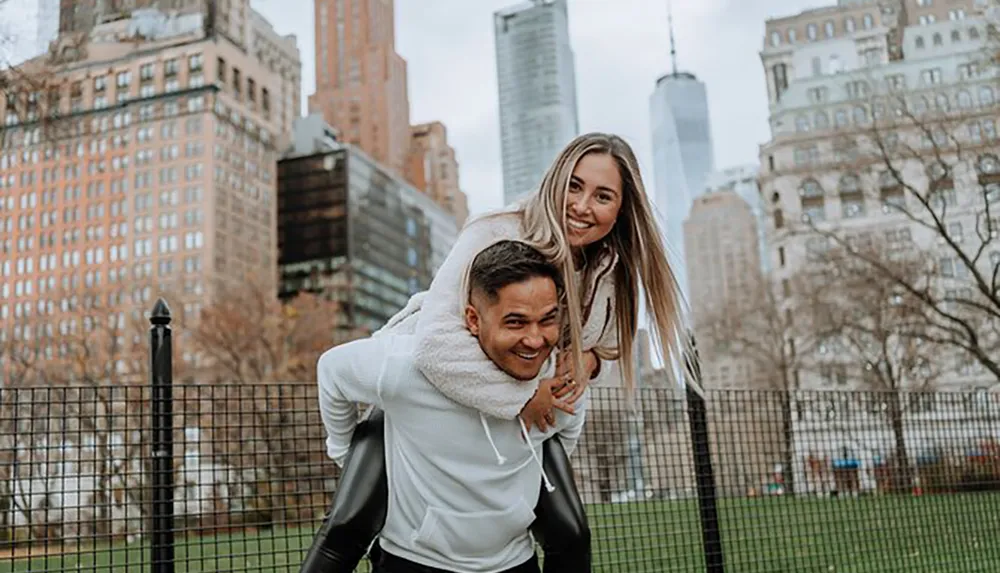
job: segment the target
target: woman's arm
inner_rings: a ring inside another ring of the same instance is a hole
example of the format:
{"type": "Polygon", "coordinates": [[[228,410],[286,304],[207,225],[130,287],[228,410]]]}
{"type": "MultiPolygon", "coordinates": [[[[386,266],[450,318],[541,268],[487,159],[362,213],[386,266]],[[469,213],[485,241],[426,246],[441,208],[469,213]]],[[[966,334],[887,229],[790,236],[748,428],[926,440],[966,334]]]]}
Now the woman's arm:
{"type": "Polygon", "coordinates": [[[436,275],[423,302],[415,328],[419,340],[415,354],[415,364],[434,386],[447,396],[461,404],[501,419],[514,419],[538,388],[537,381],[519,381],[499,369],[482,350],[477,339],[468,331],[463,317],[468,298],[466,276],[472,261],[478,253],[499,240],[520,238],[520,223],[513,214],[481,219],[466,226],[436,275]]]}

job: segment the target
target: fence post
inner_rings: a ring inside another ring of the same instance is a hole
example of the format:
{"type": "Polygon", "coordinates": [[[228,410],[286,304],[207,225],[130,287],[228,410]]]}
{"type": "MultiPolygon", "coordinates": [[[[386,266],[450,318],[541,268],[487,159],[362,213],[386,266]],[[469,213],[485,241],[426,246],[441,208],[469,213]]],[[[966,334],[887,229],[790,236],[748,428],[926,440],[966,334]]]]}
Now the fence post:
{"type": "Polygon", "coordinates": [[[173,502],[174,490],[172,396],[172,368],[171,319],[169,307],[163,299],[159,297],[150,316],[151,389],[152,435],[152,490],[151,573],[174,573],[174,527],[173,523],[174,509],[173,502]]]}
{"type": "MultiPolygon", "coordinates": [[[[724,573],[724,558],[717,504],[717,495],[710,446],[710,440],[705,399],[686,384],[686,391],[695,475],[703,540],[703,549],[707,573],[724,573]]],[[[684,355],[685,371],[702,388],[700,361],[693,336],[690,340],[691,354],[684,355]]]]}

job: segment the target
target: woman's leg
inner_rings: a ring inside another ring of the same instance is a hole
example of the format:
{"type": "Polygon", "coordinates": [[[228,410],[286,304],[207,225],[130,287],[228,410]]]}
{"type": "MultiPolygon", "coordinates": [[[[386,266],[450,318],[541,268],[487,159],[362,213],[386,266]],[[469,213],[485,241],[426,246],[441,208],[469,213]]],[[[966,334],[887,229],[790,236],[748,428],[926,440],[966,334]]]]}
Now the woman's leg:
{"type": "Polygon", "coordinates": [[[591,535],[584,508],[573,478],[572,468],[567,455],[557,436],[543,441],[543,468],[556,490],[550,493],[543,487],[535,510],[536,520],[530,529],[541,544],[544,554],[544,573],[585,573],[591,571],[591,535]]]}
{"type": "Polygon", "coordinates": [[[300,573],[353,573],[385,523],[388,496],[384,439],[384,413],[376,409],[356,427],[351,444],[331,506],[300,569],[300,573]]]}

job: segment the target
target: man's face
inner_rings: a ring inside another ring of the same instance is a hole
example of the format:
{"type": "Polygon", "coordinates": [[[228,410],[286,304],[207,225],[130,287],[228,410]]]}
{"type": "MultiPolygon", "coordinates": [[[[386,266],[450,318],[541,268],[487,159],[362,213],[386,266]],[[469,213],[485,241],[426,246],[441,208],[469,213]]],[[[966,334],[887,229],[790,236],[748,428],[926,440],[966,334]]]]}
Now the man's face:
{"type": "Polygon", "coordinates": [[[490,359],[503,371],[519,380],[530,380],[536,377],[557,342],[560,333],[558,301],[558,293],[554,282],[550,278],[535,277],[525,281],[508,285],[498,291],[496,300],[492,300],[483,292],[473,293],[471,302],[466,309],[466,324],[472,334],[478,338],[481,346],[490,359]]]}

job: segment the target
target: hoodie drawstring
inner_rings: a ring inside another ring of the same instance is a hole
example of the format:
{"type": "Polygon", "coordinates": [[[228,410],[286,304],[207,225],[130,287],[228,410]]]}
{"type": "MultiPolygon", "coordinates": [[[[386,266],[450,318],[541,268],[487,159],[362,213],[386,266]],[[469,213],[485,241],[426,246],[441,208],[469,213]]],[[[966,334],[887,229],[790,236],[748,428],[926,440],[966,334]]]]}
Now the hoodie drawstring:
{"type": "Polygon", "coordinates": [[[522,431],[522,435],[529,447],[533,458],[540,469],[541,475],[547,491],[551,493],[555,490],[555,488],[548,479],[541,460],[537,453],[528,433],[525,425],[522,419],[518,418],[522,431]]]}
{"type": "MultiPolygon", "coordinates": [[[[556,489],[551,483],[546,473],[541,459],[537,453],[534,445],[522,419],[518,418],[520,424],[522,435],[531,453],[532,457],[539,468],[546,490],[551,493],[556,489]]],[[[501,455],[494,441],[487,421],[484,414],[480,413],[480,420],[487,438],[497,458],[498,465],[502,465],[506,462],[506,458],[501,455]]]]}
{"type": "Polygon", "coordinates": [[[506,460],[500,453],[494,442],[487,422],[484,414],[480,413],[481,422],[488,440],[495,454],[497,459],[498,465],[503,465],[506,460]]]}

